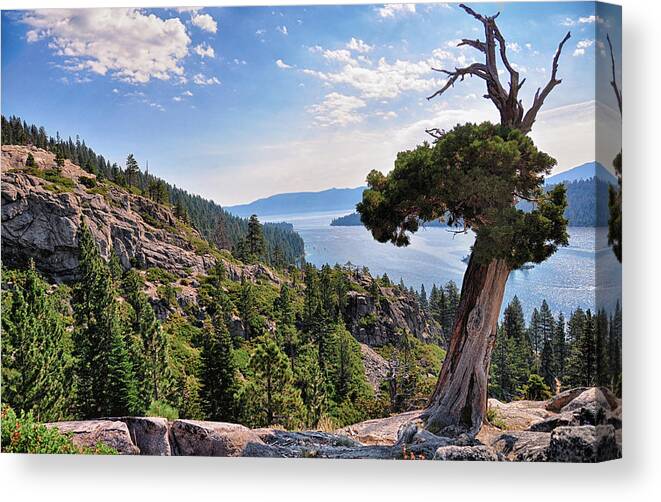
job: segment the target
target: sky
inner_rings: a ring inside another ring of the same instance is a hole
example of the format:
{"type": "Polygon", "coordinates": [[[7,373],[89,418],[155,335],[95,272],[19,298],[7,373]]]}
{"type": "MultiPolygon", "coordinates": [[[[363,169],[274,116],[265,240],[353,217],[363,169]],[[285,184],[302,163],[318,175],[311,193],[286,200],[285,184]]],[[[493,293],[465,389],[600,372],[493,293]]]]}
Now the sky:
{"type": "MultiPolygon", "coordinates": [[[[441,97],[425,99],[444,84],[443,75],[431,69],[461,67],[481,59],[475,50],[457,45],[461,38],[483,38],[482,25],[454,4],[435,4],[157,9],[56,9],[2,12],[2,114],[22,116],[27,122],[45,126],[50,135],[81,136],[95,151],[122,165],[128,153],[133,153],[142,167],[174,184],[228,206],[278,193],[361,186],[370,170],[390,171],[397,152],[431,139],[423,131],[431,126],[448,129],[459,123],[499,120],[495,108],[484,97],[484,82],[474,77],[458,83],[441,97]]],[[[468,4],[485,15],[501,11],[497,22],[508,43],[508,56],[527,80],[520,94],[527,108],[536,89],[548,81],[553,53],[568,30],[572,35],[561,56],[558,76],[563,80],[546,101],[531,134],[537,146],[557,159],[556,173],[596,159],[610,169],[612,159],[621,148],[619,114],[609,82],[611,66],[604,35],[609,32],[618,55],[621,42],[618,8],[588,2],[468,4]],[[598,148],[595,153],[595,118],[603,121],[598,148]]]]}

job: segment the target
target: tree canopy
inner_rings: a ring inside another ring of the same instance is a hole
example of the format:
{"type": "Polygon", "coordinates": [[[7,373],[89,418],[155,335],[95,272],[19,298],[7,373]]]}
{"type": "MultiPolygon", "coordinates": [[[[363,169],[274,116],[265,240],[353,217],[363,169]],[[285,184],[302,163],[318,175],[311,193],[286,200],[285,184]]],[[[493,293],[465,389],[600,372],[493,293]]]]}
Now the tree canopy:
{"type": "Polygon", "coordinates": [[[505,259],[513,270],[528,262],[540,263],[554,253],[558,246],[567,244],[566,220],[563,215],[566,207],[565,186],[559,185],[546,194],[542,188],[544,177],[555,164],[554,158],[536,148],[532,140],[518,130],[485,122],[481,124],[467,123],[445,132],[431,145],[426,142],[412,150],[399,152],[393,169],[387,176],[374,169],[367,177],[368,187],[357,207],[363,223],[378,241],[403,246],[410,244],[410,235],[418,230],[422,221],[444,219],[459,231],[473,230],[477,237],[473,251],[475,258],[484,264],[493,259],[505,259]],[[534,201],[536,207],[529,213],[514,207],[519,199],[534,201]]]}

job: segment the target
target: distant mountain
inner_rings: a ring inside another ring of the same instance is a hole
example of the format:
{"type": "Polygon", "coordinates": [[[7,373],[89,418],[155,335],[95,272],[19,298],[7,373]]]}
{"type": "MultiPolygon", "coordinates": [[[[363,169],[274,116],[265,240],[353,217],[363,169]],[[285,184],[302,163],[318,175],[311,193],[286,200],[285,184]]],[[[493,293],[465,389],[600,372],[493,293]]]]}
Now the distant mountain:
{"type": "Polygon", "coordinates": [[[237,216],[247,217],[253,214],[260,216],[284,215],[298,213],[328,211],[333,211],[353,208],[362,198],[363,187],[353,188],[334,188],[318,192],[300,192],[279,194],[257,200],[248,204],[224,207],[225,210],[237,216]]]}
{"type": "Polygon", "coordinates": [[[607,183],[616,184],[617,180],[615,176],[607,170],[604,166],[597,162],[589,162],[549,177],[545,181],[545,185],[549,186],[565,182],[570,182],[588,180],[594,177],[607,183]]]}

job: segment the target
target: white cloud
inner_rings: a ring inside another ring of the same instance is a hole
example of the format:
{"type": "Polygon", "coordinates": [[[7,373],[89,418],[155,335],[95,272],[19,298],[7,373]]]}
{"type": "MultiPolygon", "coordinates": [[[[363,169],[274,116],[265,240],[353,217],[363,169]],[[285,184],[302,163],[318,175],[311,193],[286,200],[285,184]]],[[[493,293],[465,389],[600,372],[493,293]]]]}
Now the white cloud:
{"type": "Polygon", "coordinates": [[[506,43],[506,47],[514,52],[518,53],[519,52],[521,51],[521,46],[516,42],[509,42],[511,43],[506,43]]]}
{"type": "Polygon", "coordinates": [[[175,96],[172,98],[175,102],[179,102],[182,101],[183,98],[180,96],[175,96]]]}
{"type": "Polygon", "coordinates": [[[288,64],[285,63],[282,59],[278,59],[275,63],[278,68],[284,69],[288,69],[292,68],[292,66],[288,64]]]}
{"type": "Polygon", "coordinates": [[[330,61],[335,61],[343,63],[352,64],[356,62],[351,56],[351,54],[348,50],[342,49],[336,50],[325,50],[323,53],[324,58],[330,61]]]}
{"type": "Polygon", "coordinates": [[[355,111],[367,106],[366,102],[356,97],[333,92],[325,96],[322,103],[308,107],[307,111],[314,115],[314,119],[319,125],[324,126],[338,125],[342,126],[362,122],[364,117],[355,111]]]}
{"type": "Polygon", "coordinates": [[[318,53],[323,52],[323,48],[319,45],[316,45],[308,47],[308,51],[311,53],[318,53]]]}
{"type": "Polygon", "coordinates": [[[187,90],[183,92],[182,95],[188,96],[189,97],[193,96],[193,93],[189,90],[187,90]]]}
{"type": "Polygon", "coordinates": [[[453,40],[448,40],[446,43],[446,47],[451,48],[457,48],[457,46],[463,41],[460,39],[451,39],[453,40]]]}
{"type": "Polygon", "coordinates": [[[372,51],[373,47],[363,41],[363,40],[352,37],[350,41],[346,45],[347,48],[356,52],[362,53],[366,53],[372,51]]]}
{"type": "Polygon", "coordinates": [[[264,29],[259,29],[255,31],[255,34],[256,36],[261,38],[266,32],[266,30],[264,29]]]}
{"type": "Polygon", "coordinates": [[[182,61],[188,54],[191,40],[179,18],[163,19],[153,14],[148,15],[137,9],[50,9],[31,11],[23,16],[22,21],[31,28],[27,35],[27,40],[32,43],[42,40],[48,40],[48,46],[58,56],[66,58],[64,68],[73,72],[87,71],[101,75],[109,74],[114,78],[133,83],[147,83],[153,78],[161,80],[184,76],[182,61]]]}
{"type": "MultiPolygon", "coordinates": [[[[303,73],[317,78],[328,84],[347,85],[352,87],[360,92],[361,97],[379,99],[395,98],[403,92],[408,91],[427,92],[441,85],[444,80],[433,78],[431,67],[440,64],[439,58],[434,58],[412,62],[413,61],[396,60],[390,64],[385,58],[381,58],[374,66],[368,61],[347,60],[341,70],[334,72],[326,72],[309,69],[304,69],[303,73]]],[[[324,51],[324,58],[341,61],[344,56],[341,51],[324,51]]]]}
{"type": "Polygon", "coordinates": [[[112,91],[112,93],[117,94],[119,93],[119,90],[117,88],[113,88],[112,91]]]}
{"type": "Polygon", "coordinates": [[[218,85],[221,83],[217,77],[207,77],[200,73],[193,76],[193,82],[197,85],[203,86],[212,85],[218,85]]]}
{"type": "Polygon", "coordinates": [[[377,9],[378,14],[382,18],[393,18],[397,16],[402,15],[411,14],[416,12],[416,8],[415,4],[387,4],[382,7],[377,9]]]}
{"type": "Polygon", "coordinates": [[[288,36],[288,30],[286,26],[284,25],[282,26],[277,26],[276,29],[277,31],[286,36],[287,34],[288,36]]]}
{"type": "Polygon", "coordinates": [[[191,19],[192,24],[205,31],[212,33],[216,33],[218,28],[216,22],[212,16],[208,14],[197,14],[197,10],[196,12],[192,14],[191,19]]]}
{"type": "Polygon", "coordinates": [[[589,48],[590,47],[594,44],[594,40],[588,39],[583,39],[585,40],[581,40],[577,43],[575,51],[573,52],[573,56],[577,57],[578,56],[583,56],[585,53],[585,49],[589,48]]]}
{"type": "Polygon", "coordinates": [[[245,65],[248,63],[244,60],[235,58],[234,60],[233,58],[233,63],[237,65],[245,65]]]}
{"type": "Polygon", "coordinates": [[[202,58],[208,57],[211,58],[215,58],[215,52],[213,48],[207,44],[202,44],[198,45],[193,48],[193,51],[202,58]]]}
{"type": "Polygon", "coordinates": [[[394,118],[398,116],[396,112],[392,111],[384,112],[379,111],[374,114],[376,115],[383,118],[384,120],[388,120],[394,118]]]}
{"type": "Polygon", "coordinates": [[[594,15],[589,15],[591,16],[584,17],[580,17],[578,21],[582,24],[591,24],[595,22],[596,20],[596,16],[594,15]]]}

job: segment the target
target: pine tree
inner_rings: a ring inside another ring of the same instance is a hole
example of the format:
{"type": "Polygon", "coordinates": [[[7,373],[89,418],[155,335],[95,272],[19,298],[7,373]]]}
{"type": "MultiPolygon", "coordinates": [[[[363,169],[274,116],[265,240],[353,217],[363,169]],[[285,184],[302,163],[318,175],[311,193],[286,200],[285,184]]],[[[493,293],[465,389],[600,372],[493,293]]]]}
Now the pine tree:
{"type": "Polygon", "coordinates": [[[525,321],[522,306],[516,295],[510,302],[504,311],[503,320],[503,334],[509,340],[508,345],[508,351],[510,355],[510,359],[512,375],[511,377],[512,381],[510,390],[513,396],[517,389],[523,386],[528,381],[532,366],[533,359],[533,355],[527,331],[526,332],[525,321]]]}
{"type": "Polygon", "coordinates": [[[426,291],[424,285],[422,283],[419,297],[420,299],[420,305],[424,311],[428,311],[429,309],[429,304],[426,291]]]}
{"type": "Polygon", "coordinates": [[[250,340],[255,337],[259,336],[260,326],[254,294],[253,285],[243,274],[241,280],[241,284],[239,304],[239,312],[243,326],[246,340],[250,340]]]}
{"type": "Polygon", "coordinates": [[[296,355],[299,342],[298,335],[295,324],[295,316],[291,300],[291,294],[289,286],[286,283],[281,286],[279,297],[275,300],[273,308],[277,322],[276,329],[278,342],[292,362],[293,366],[296,355]]]}
{"type": "Polygon", "coordinates": [[[443,330],[447,337],[451,335],[455,320],[456,314],[460,299],[460,293],[454,281],[450,281],[444,286],[445,306],[445,310],[443,313],[443,317],[442,324],[443,330]]]}
{"type": "Polygon", "coordinates": [[[610,380],[609,387],[619,396],[621,396],[622,388],[622,368],[621,353],[622,331],[622,312],[619,301],[618,301],[609,323],[608,349],[609,371],[610,380]]]}
{"type": "Polygon", "coordinates": [[[144,286],[142,281],[134,270],[130,270],[124,279],[124,285],[125,299],[132,308],[130,321],[132,334],[130,339],[134,342],[129,346],[129,350],[138,385],[138,400],[142,409],[147,409],[152,401],[160,401],[162,393],[161,389],[167,377],[167,339],[156,316],[147,296],[142,290],[144,286]]]}
{"type": "Polygon", "coordinates": [[[595,383],[599,386],[608,386],[610,382],[609,373],[608,338],[609,334],[608,317],[603,309],[597,312],[594,319],[594,341],[595,345],[594,349],[595,367],[595,383]]]}
{"type": "Polygon", "coordinates": [[[125,175],[126,181],[129,186],[136,185],[138,180],[139,170],[138,162],[135,159],[132,153],[127,156],[126,162],[125,175]]]}
{"type": "Polygon", "coordinates": [[[555,329],[553,337],[553,352],[554,364],[553,362],[554,371],[558,379],[562,384],[564,380],[567,353],[564,315],[560,313],[555,324],[555,329]]]}
{"type": "Polygon", "coordinates": [[[79,269],[80,281],[76,287],[73,305],[76,322],[74,341],[76,365],[77,402],[80,418],[90,418],[104,416],[118,416],[142,412],[137,406],[136,383],[127,348],[113,282],[108,266],[101,257],[93,237],[87,226],[83,222],[79,236],[80,250],[79,269]]]}
{"type": "Polygon", "coordinates": [[[39,276],[32,261],[27,270],[21,273],[3,272],[2,317],[2,400],[17,410],[32,413],[37,421],[53,421],[67,418],[71,409],[71,370],[72,366],[71,343],[61,305],[55,294],[48,294],[48,285],[39,276]]]}
{"type": "Polygon", "coordinates": [[[25,162],[25,166],[28,167],[32,168],[36,166],[34,156],[33,157],[32,153],[28,153],[28,155],[25,162]]]}
{"type": "Polygon", "coordinates": [[[247,261],[251,263],[264,259],[265,249],[265,245],[263,228],[258,219],[257,215],[253,214],[249,219],[248,224],[248,232],[245,239],[245,249],[247,261]]]}
{"type": "Polygon", "coordinates": [[[205,323],[205,338],[202,353],[202,366],[201,377],[203,386],[202,390],[203,406],[207,419],[217,421],[235,421],[237,417],[236,397],[239,389],[237,379],[237,372],[233,357],[232,342],[229,332],[222,317],[217,317],[213,323],[205,323]]]}
{"type": "Polygon", "coordinates": [[[297,428],[304,422],[305,410],[299,391],[293,384],[293,376],[288,359],[271,336],[267,335],[258,339],[250,361],[250,368],[255,376],[247,385],[243,392],[244,418],[251,424],[265,426],[279,424],[289,428],[297,428]]]}

